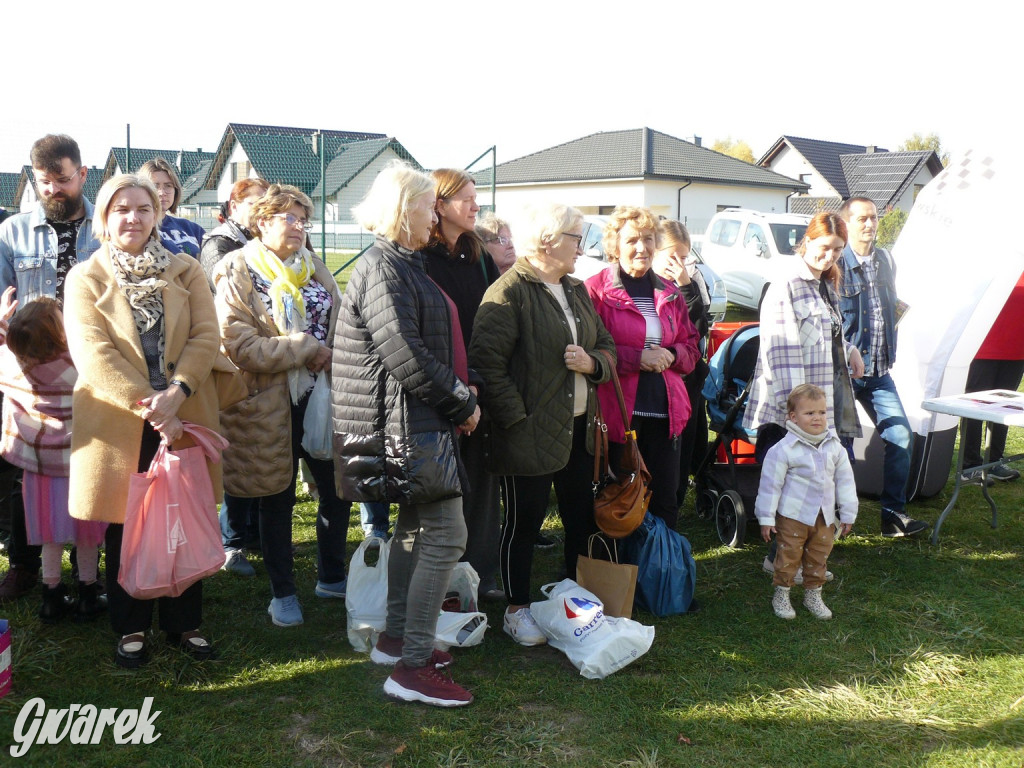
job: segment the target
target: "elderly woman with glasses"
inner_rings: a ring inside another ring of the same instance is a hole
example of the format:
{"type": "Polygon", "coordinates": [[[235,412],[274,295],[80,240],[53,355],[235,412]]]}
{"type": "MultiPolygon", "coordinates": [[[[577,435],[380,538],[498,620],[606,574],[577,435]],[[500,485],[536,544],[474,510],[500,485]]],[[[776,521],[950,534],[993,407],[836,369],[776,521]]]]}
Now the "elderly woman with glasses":
{"type": "Polygon", "coordinates": [[[475,228],[477,236],[481,238],[487,251],[491,256],[500,273],[504,274],[514,263],[516,259],[516,252],[509,226],[507,222],[497,217],[494,213],[489,212],[478,219],[475,228]]]}
{"type": "MultiPolygon", "coordinates": [[[[249,210],[249,228],[255,237],[242,248],[223,257],[214,272],[217,311],[224,353],[240,369],[250,396],[222,412],[224,431],[231,444],[224,454],[225,506],[255,499],[258,506],[261,547],[273,594],[268,610],[274,625],[286,627],[303,623],[293,571],[292,524],[298,459],[305,458],[321,491],[317,517],[318,579],[314,592],[318,598],[345,598],[345,546],[350,505],[336,497],[333,461],[312,458],[302,446],[305,411],[317,376],[330,377],[331,348],[340,300],[338,288],[327,266],[304,247],[313,207],[309,198],[295,186],[274,184],[249,210]]],[[[244,557],[239,549],[227,557],[244,557]]]]}
{"type": "Polygon", "coordinates": [[[530,581],[534,543],[545,517],[552,483],[558,500],[558,510],[565,530],[564,561],[567,575],[574,576],[578,554],[585,554],[588,535],[597,531],[593,515],[591,430],[596,385],[610,379],[610,367],[602,349],[615,355],[615,344],[598,317],[582,282],[569,276],[581,251],[583,216],[577,209],[561,205],[551,205],[536,211],[525,238],[525,253],[487,292],[477,314],[469,361],[484,379],[483,402],[494,419],[487,458],[490,471],[500,476],[506,516],[500,543],[501,572],[509,603],[504,619],[504,631],[521,645],[534,646],[547,641],[530,613],[530,581]]]}
{"type": "MultiPolygon", "coordinates": [[[[650,511],[674,528],[678,517],[677,492],[680,479],[680,436],[692,411],[683,376],[692,372],[699,357],[697,332],[689,318],[687,305],[680,292],[666,285],[651,268],[657,245],[657,220],[647,208],[620,206],[611,213],[602,236],[605,252],[614,265],[587,280],[587,288],[599,316],[616,342],[617,366],[625,403],[640,451],[652,476],[650,511]]],[[[617,463],[625,442],[625,430],[615,390],[610,383],[599,388],[598,395],[608,427],[609,457],[613,466],[617,463]]]]}

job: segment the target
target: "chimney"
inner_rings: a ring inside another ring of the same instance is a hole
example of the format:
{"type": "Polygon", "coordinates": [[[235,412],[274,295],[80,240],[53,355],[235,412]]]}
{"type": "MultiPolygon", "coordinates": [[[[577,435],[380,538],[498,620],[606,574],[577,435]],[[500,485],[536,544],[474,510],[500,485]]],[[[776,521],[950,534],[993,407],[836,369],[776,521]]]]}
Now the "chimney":
{"type": "Polygon", "coordinates": [[[698,147],[702,147],[702,137],[694,135],[686,139],[698,147]]]}
{"type": "Polygon", "coordinates": [[[865,147],[865,153],[868,154],[873,154],[877,151],[877,146],[875,145],[869,145],[865,147]]]}

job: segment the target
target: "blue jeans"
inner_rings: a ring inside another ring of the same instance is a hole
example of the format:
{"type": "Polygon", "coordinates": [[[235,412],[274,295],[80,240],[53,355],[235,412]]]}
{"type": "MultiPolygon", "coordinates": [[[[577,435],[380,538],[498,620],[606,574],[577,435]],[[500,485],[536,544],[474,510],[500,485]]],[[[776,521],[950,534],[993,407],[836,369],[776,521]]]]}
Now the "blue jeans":
{"type": "Polygon", "coordinates": [[[467,531],[462,509],[462,497],[455,497],[447,500],[418,504],[400,504],[388,565],[388,586],[386,632],[391,637],[404,639],[402,658],[408,667],[421,667],[429,661],[433,649],[437,622],[452,571],[465,550],[467,531]]]}
{"type": "Polygon", "coordinates": [[[365,535],[369,535],[373,531],[378,531],[387,534],[390,527],[390,522],[389,518],[390,510],[390,505],[385,502],[360,502],[360,512],[361,524],[365,535]]]}
{"type": "Polygon", "coordinates": [[[880,502],[883,511],[904,512],[906,504],[906,488],[910,471],[913,433],[891,376],[887,374],[879,377],[866,377],[853,381],[854,394],[873,422],[884,443],[883,487],[880,502]]]}

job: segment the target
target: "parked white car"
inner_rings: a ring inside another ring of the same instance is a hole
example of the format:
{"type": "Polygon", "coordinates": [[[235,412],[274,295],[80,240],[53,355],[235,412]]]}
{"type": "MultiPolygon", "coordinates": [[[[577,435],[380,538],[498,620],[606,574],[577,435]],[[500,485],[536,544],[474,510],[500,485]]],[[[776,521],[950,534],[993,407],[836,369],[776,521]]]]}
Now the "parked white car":
{"type": "MultiPolygon", "coordinates": [[[[605,256],[602,240],[603,232],[607,220],[607,216],[587,215],[584,218],[582,246],[583,254],[577,259],[573,276],[585,280],[610,265],[605,256]]],[[[721,278],[701,258],[702,237],[693,237],[693,245],[691,253],[698,261],[697,267],[700,271],[708,287],[711,300],[709,311],[712,323],[724,320],[727,307],[726,287],[721,278]]]]}
{"type": "Polygon", "coordinates": [[[729,208],[716,214],[709,223],[701,253],[703,260],[721,276],[725,284],[729,302],[757,311],[769,284],[777,279],[788,277],[791,272],[796,248],[803,238],[811,217],[797,214],[763,213],[749,209],[729,208]]]}

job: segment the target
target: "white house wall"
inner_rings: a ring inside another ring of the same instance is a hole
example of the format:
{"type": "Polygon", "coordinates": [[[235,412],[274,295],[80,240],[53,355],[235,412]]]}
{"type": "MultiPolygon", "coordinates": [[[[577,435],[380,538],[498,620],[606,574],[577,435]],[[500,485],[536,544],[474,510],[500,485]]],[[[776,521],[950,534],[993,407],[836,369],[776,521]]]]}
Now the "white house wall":
{"type": "MultiPolygon", "coordinates": [[[[327,206],[336,205],[337,209],[336,220],[342,223],[356,223],[350,210],[364,198],[370,186],[378,174],[388,162],[398,158],[397,153],[389,147],[365,168],[345,187],[340,190],[336,196],[329,198],[327,206]]],[[[319,200],[316,201],[317,211],[316,216],[319,216],[319,200]]]]}
{"type": "Polygon", "coordinates": [[[893,206],[909,213],[913,207],[915,200],[915,187],[919,186],[923,188],[934,176],[927,167],[922,167],[915,178],[913,182],[907,189],[901,197],[893,206]]]}
{"type": "Polygon", "coordinates": [[[801,180],[810,185],[810,189],[805,194],[816,197],[836,197],[840,195],[834,188],[802,155],[787,144],[780,151],[766,167],[777,173],[796,180],[801,180]]]}
{"type": "MultiPolygon", "coordinates": [[[[231,168],[234,163],[250,161],[240,142],[236,140],[228,161],[221,170],[221,175],[217,182],[217,200],[223,201],[229,199],[232,187],[234,182],[231,181],[231,168]]],[[[250,172],[251,177],[257,176],[254,168],[250,172]]]]}
{"type": "MultiPolygon", "coordinates": [[[[766,212],[786,212],[788,191],[755,187],[693,183],[679,191],[686,183],[681,181],[627,180],[513,186],[499,186],[497,193],[497,214],[510,222],[514,230],[517,222],[523,221],[529,206],[557,203],[566,204],[578,208],[585,214],[597,214],[600,208],[621,205],[647,206],[657,215],[673,218],[681,217],[692,234],[703,234],[712,216],[723,206],[740,206],[766,212]]],[[[492,203],[490,186],[481,185],[477,187],[478,203],[483,206],[492,203]]]]}

